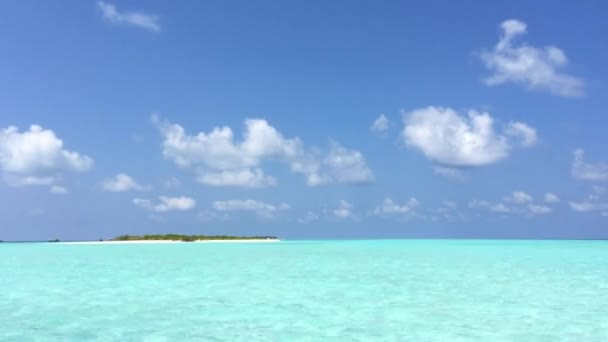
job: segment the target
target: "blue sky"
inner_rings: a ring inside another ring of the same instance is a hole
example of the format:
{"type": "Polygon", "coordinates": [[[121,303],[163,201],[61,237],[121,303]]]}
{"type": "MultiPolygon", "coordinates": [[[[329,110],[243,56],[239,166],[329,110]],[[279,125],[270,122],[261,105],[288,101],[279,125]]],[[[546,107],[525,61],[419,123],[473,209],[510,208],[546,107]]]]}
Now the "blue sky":
{"type": "Polygon", "coordinates": [[[260,234],[294,238],[477,237],[509,238],[608,238],[608,164],[605,111],[608,50],[602,32],[608,32],[605,3],[512,2],[498,5],[473,0],[458,5],[448,1],[402,2],[336,1],[332,2],[218,1],[182,3],[154,1],[65,1],[61,2],[7,1],[0,6],[0,44],[0,240],[107,238],[126,233],[260,234]]]}

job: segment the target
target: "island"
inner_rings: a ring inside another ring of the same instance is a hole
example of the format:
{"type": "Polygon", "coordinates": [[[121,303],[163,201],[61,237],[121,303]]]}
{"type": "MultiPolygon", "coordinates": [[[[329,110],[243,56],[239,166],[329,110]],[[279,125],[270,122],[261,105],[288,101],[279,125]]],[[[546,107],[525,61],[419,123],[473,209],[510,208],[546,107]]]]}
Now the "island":
{"type": "Polygon", "coordinates": [[[218,235],[194,235],[172,234],[147,234],[145,235],[123,235],[110,239],[101,239],[90,241],[71,241],[59,242],[59,240],[50,242],[55,242],[59,244],[80,245],[84,244],[89,245],[132,244],[154,244],[185,243],[255,243],[280,242],[280,238],[273,236],[240,236],[218,235]]]}
{"type": "Polygon", "coordinates": [[[239,236],[217,235],[192,235],[170,234],[164,234],[158,235],[122,235],[109,240],[107,241],[172,241],[179,242],[177,241],[186,242],[209,241],[278,241],[279,239],[273,236],[239,236]]]}

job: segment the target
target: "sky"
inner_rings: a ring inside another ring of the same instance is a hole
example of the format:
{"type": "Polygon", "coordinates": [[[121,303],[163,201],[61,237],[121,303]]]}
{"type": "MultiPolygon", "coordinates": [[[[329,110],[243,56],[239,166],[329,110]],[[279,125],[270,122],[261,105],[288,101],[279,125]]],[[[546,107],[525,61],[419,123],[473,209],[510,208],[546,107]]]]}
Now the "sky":
{"type": "Polygon", "coordinates": [[[11,0],[0,4],[0,240],[72,240],[109,238],[124,234],[180,233],[185,234],[269,235],[290,239],[364,238],[608,238],[607,68],[608,48],[603,32],[608,32],[606,1],[557,3],[553,1],[489,3],[482,1],[285,1],[72,1],[50,2],[11,0]]]}

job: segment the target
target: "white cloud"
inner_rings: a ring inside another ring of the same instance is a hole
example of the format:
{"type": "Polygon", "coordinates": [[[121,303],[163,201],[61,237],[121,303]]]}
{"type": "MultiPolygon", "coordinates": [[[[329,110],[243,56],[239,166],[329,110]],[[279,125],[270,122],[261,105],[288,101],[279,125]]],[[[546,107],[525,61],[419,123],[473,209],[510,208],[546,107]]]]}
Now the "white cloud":
{"type": "Polygon", "coordinates": [[[240,186],[254,188],[273,186],[277,184],[276,180],[273,177],[265,176],[263,170],[259,168],[246,168],[239,170],[229,170],[217,172],[207,172],[197,176],[196,180],[201,183],[214,186],[240,186]]]}
{"type": "Polygon", "coordinates": [[[388,130],[390,123],[386,116],[382,114],[376,119],[375,119],[370,128],[370,130],[374,133],[378,134],[382,134],[386,132],[388,130]]]}
{"type": "Polygon", "coordinates": [[[467,177],[465,175],[461,170],[455,168],[436,166],[433,169],[434,173],[455,181],[460,182],[465,182],[467,181],[467,177]]]}
{"type": "Polygon", "coordinates": [[[556,195],[552,193],[549,192],[544,195],[544,201],[548,203],[555,203],[560,202],[560,198],[556,195]]]}
{"type": "Polygon", "coordinates": [[[395,203],[392,199],[388,198],[384,199],[383,203],[375,208],[374,214],[380,216],[394,214],[404,214],[412,212],[414,208],[419,205],[419,201],[412,197],[406,202],[402,205],[395,203]]]}
{"type": "Polygon", "coordinates": [[[344,200],[341,200],[338,207],[332,211],[333,215],[340,219],[353,218],[354,216],[352,209],[353,208],[352,204],[344,200]]]}
{"type": "Polygon", "coordinates": [[[333,183],[364,183],[373,181],[373,174],[367,166],[363,155],[358,151],[346,149],[337,143],[332,143],[329,151],[325,157],[319,157],[318,153],[306,151],[298,138],[286,138],[265,120],[259,119],[249,119],[245,121],[245,130],[242,141],[235,143],[233,131],[228,127],[216,127],[209,133],[202,133],[192,136],[186,134],[184,129],[179,125],[161,121],[156,117],[152,117],[160,129],[163,136],[162,148],[164,157],[181,167],[193,170],[196,174],[196,180],[201,183],[214,186],[263,187],[275,185],[277,181],[274,177],[265,175],[262,165],[267,160],[280,161],[287,164],[293,172],[305,175],[307,184],[311,186],[333,183]]]}
{"type": "Polygon", "coordinates": [[[29,131],[20,132],[14,125],[0,130],[0,168],[6,183],[13,186],[32,185],[47,185],[55,182],[63,171],[80,172],[89,170],[94,161],[89,157],[64,149],[62,140],[58,138],[52,130],[45,129],[37,125],[31,125],[29,131]]]}
{"type": "Polygon", "coordinates": [[[243,142],[234,143],[234,134],[229,127],[216,127],[209,133],[200,133],[194,136],[187,135],[182,127],[176,124],[166,123],[159,124],[164,140],[162,144],[164,156],[182,167],[196,166],[208,168],[214,170],[240,170],[258,166],[264,158],[274,158],[279,159],[295,156],[300,153],[301,143],[299,139],[286,139],[273,127],[264,120],[258,119],[247,119],[245,123],[245,130],[243,142]]]}
{"type": "Polygon", "coordinates": [[[508,126],[505,135],[498,134],[494,131],[493,120],[489,113],[481,113],[471,110],[466,117],[453,110],[454,109],[430,106],[412,111],[404,115],[404,124],[403,137],[408,146],[412,146],[422,151],[427,158],[443,164],[457,166],[478,166],[491,164],[507,157],[512,146],[512,139],[521,139],[521,144],[527,146],[532,142],[529,133],[534,130],[521,122],[508,126]],[[513,129],[522,132],[513,136],[513,129]]]}
{"type": "Polygon", "coordinates": [[[572,210],[579,212],[588,212],[597,211],[608,210],[608,203],[601,203],[588,201],[584,201],[582,202],[569,202],[569,204],[572,210]]]}
{"type": "MultiPolygon", "coordinates": [[[[470,208],[483,209],[493,212],[505,214],[507,213],[525,215],[525,216],[545,214],[552,212],[552,208],[545,205],[536,204],[532,203],[534,200],[532,196],[522,191],[514,191],[509,195],[504,197],[504,200],[513,204],[511,206],[507,206],[501,202],[495,203],[482,200],[476,200],[470,201],[468,205],[470,208]]],[[[552,200],[546,202],[551,202],[556,199],[551,196],[548,197],[552,200]]],[[[544,198],[548,198],[546,194],[544,198]]]]}
{"type": "Polygon", "coordinates": [[[103,18],[109,22],[119,24],[127,24],[155,32],[159,32],[161,29],[158,16],[147,14],[141,11],[129,12],[120,12],[117,10],[115,5],[101,1],[97,1],[97,8],[101,11],[103,18]]]}
{"type": "Polygon", "coordinates": [[[503,198],[507,201],[513,202],[519,204],[524,204],[533,201],[533,197],[530,195],[522,191],[515,191],[510,195],[503,198]]]}
{"type": "Polygon", "coordinates": [[[593,181],[608,181],[608,164],[604,163],[598,163],[594,164],[585,162],[584,159],[584,150],[580,149],[576,149],[574,153],[574,160],[572,166],[572,173],[574,177],[579,179],[593,181]]]}
{"type": "Polygon", "coordinates": [[[301,143],[299,139],[286,139],[273,127],[264,120],[246,120],[244,138],[241,142],[234,143],[234,135],[230,127],[216,127],[209,133],[200,133],[193,136],[187,135],[181,126],[165,122],[161,123],[157,119],[153,119],[158,123],[164,139],[162,144],[164,157],[175,162],[178,166],[194,169],[197,174],[197,180],[205,184],[219,186],[230,186],[257,187],[275,184],[274,179],[264,175],[263,170],[258,167],[266,159],[289,160],[301,154],[301,143]]]}
{"type": "Polygon", "coordinates": [[[50,188],[49,192],[53,194],[66,194],[69,192],[67,188],[60,186],[54,185],[50,188]]]}
{"type": "Polygon", "coordinates": [[[527,147],[535,145],[537,141],[537,136],[536,129],[530,127],[524,123],[518,122],[510,122],[505,130],[505,134],[510,136],[517,137],[521,138],[521,146],[527,147]]]}
{"type": "Polygon", "coordinates": [[[551,212],[552,210],[551,208],[543,205],[537,205],[529,204],[528,207],[529,211],[533,214],[546,214],[551,212]]]}
{"type": "Polygon", "coordinates": [[[155,204],[150,200],[137,198],[133,199],[133,203],[137,206],[144,209],[156,212],[181,211],[184,211],[192,209],[196,206],[196,202],[192,198],[181,196],[183,197],[172,197],[160,196],[159,201],[155,204]]]}
{"type": "Polygon", "coordinates": [[[580,78],[559,71],[568,64],[568,59],[562,50],[553,46],[547,46],[540,48],[523,43],[518,45],[513,44],[516,38],[527,33],[527,25],[520,21],[512,19],[504,21],[501,25],[503,33],[494,49],[490,51],[486,50],[481,53],[481,58],[485,65],[493,74],[484,79],[485,84],[492,86],[510,83],[520,84],[530,89],[546,90],[555,95],[564,96],[582,96],[584,92],[584,81],[580,78]]]}
{"type": "Polygon", "coordinates": [[[8,185],[13,186],[41,185],[49,185],[59,180],[59,177],[53,176],[18,176],[14,174],[10,173],[4,173],[4,180],[8,185]]]}
{"type": "Polygon", "coordinates": [[[309,177],[309,185],[315,185],[326,183],[339,183],[358,184],[369,183],[374,180],[374,176],[371,170],[367,167],[365,158],[359,151],[351,150],[345,148],[336,143],[333,143],[327,156],[326,156],[320,169],[313,178],[312,184],[309,177]]]}
{"type": "Polygon", "coordinates": [[[102,190],[110,192],[124,192],[132,190],[141,191],[149,189],[149,188],[140,185],[128,175],[123,173],[120,173],[111,178],[105,179],[102,184],[102,190]]]}
{"type": "Polygon", "coordinates": [[[606,188],[602,186],[597,185],[593,184],[595,185],[592,185],[592,191],[597,194],[600,194],[605,192],[606,188]]]}
{"type": "Polygon", "coordinates": [[[275,205],[263,202],[250,199],[245,200],[238,200],[216,201],[212,203],[213,208],[217,211],[227,212],[232,211],[248,211],[256,213],[258,216],[267,218],[272,217],[275,213],[286,210],[290,208],[288,204],[282,203],[275,205]]]}
{"type": "Polygon", "coordinates": [[[502,203],[492,203],[487,201],[479,200],[474,200],[469,202],[468,206],[471,208],[479,208],[486,209],[493,212],[503,213],[507,213],[511,212],[511,209],[507,207],[502,203]]]}

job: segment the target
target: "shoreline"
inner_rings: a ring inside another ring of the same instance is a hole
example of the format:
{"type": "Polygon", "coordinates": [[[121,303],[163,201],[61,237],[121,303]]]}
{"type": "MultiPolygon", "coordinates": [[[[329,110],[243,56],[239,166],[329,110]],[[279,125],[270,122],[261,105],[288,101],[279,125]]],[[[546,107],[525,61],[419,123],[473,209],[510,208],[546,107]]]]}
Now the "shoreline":
{"type": "Polygon", "coordinates": [[[115,241],[111,240],[97,241],[79,241],[53,242],[53,244],[60,244],[83,245],[101,245],[130,244],[164,244],[185,243],[189,244],[196,243],[261,243],[280,242],[280,239],[236,239],[232,240],[199,240],[191,241],[169,240],[137,240],[115,241]]]}

